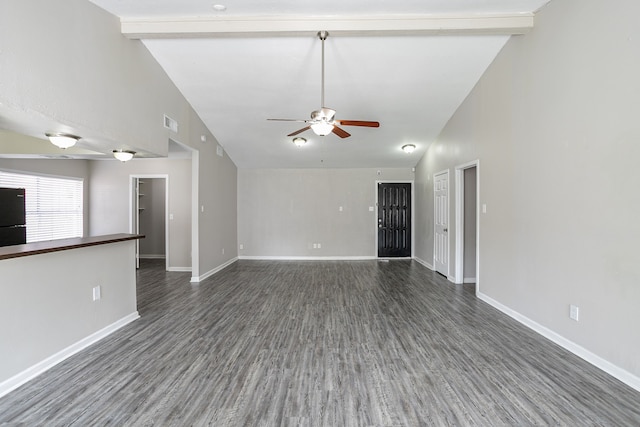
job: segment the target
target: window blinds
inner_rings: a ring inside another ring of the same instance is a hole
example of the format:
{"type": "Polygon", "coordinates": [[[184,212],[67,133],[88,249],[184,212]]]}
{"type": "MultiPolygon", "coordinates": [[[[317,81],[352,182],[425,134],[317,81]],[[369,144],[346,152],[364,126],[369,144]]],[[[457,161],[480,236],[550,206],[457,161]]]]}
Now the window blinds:
{"type": "Polygon", "coordinates": [[[27,243],[33,242],[76,237],[83,237],[83,179],[57,177],[16,173],[0,171],[0,187],[19,188],[25,188],[25,196],[27,243]]]}

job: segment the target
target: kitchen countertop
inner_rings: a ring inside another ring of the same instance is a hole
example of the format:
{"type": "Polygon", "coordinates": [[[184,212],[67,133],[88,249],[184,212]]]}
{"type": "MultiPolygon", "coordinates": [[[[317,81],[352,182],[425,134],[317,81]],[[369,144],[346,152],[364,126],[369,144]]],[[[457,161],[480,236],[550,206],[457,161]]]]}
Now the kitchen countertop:
{"type": "Polygon", "coordinates": [[[25,244],[0,247],[0,260],[15,258],[79,248],[139,239],[144,238],[145,235],[120,233],[122,234],[115,234],[77,238],[62,239],[29,243],[25,244]]]}

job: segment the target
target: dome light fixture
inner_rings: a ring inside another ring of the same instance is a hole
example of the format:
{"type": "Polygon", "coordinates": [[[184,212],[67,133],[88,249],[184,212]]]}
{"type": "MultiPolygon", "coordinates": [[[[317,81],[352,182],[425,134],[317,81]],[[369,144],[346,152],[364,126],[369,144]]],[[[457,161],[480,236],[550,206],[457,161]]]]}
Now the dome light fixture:
{"type": "Polygon", "coordinates": [[[74,146],[81,137],[69,134],[59,133],[46,133],[45,135],[49,138],[50,142],[60,148],[65,149],[74,146]]]}
{"type": "Polygon", "coordinates": [[[293,138],[292,142],[298,147],[300,147],[304,146],[307,142],[308,141],[304,138],[300,137],[295,137],[297,138],[293,138]]]}
{"type": "Polygon", "coordinates": [[[406,144],[402,146],[402,149],[405,153],[410,154],[415,151],[416,146],[413,144],[406,144]]]}
{"type": "Polygon", "coordinates": [[[122,162],[126,162],[132,159],[136,153],[134,151],[124,150],[113,150],[113,154],[116,159],[121,161],[122,162]]]}

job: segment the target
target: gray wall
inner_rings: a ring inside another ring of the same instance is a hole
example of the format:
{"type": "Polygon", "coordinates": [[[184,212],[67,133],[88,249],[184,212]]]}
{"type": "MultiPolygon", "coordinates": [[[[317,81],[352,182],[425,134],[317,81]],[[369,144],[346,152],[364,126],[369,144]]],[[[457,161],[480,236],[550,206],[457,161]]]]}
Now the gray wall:
{"type": "Polygon", "coordinates": [[[90,221],[89,202],[90,175],[89,162],[84,160],[72,160],[60,159],[56,160],[38,159],[14,159],[0,158],[0,169],[10,171],[40,174],[51,175],[55,176],[79,178],[83,180],[83,197],[84,201],[83,222],[84,222],[83,233],[85,236],[89,235],[89,225],[90,221]]]}
{"type": "MultiPolygon", "coordinates": [[[[638,118],[640,91],[640,28],[637,24],[640,3],[627,1],[552,1],[536,15],[535,29],[527,35],[512,37],[418,165],[415,176],[419,183],[420,223],[433,224],[431,176],[434,172],[479,159],[480,203],[487,205],[487,214],[480,214],[480,295],[488,301],[530,321],[582,352],[621,369],[621,376],[631,373],[639,385],[640,365],[640,309],[640,253],[638,249],[640,198],[640,170],[636,164],[640,156],[640,122],[638,118]],[[580,306],[580,322],[569,319],[569,304],[580,306]]],[[[433,258],[433,237],[425,230],[424,239],[419,239],[418,256],[426,261],[433,258]]]]}
{"type": "Polygon", "coordinates": [[[0,302],[0,396],[22,381],[29,379],[54,361],[58,361],[78,350],[77,346],[84,346],[93,341],[92,334],[104,334],[103,328],[113,328],[133,320],[139,316],[136,310],[136,286],[134,241],[127,241],[16,258],[0,261],[2,282],[0,302]],[[101,299],[93,302],[92,287],[101,286],[101,299]]]}
{"type": "Polygon", "coordinates": [[[239,250],[239,256],[272,257],[373,257],[377,255],[376,240],[376,181],[412,181],[415,175],[408,169],[380,169],[380,176],[377,169],[239,169],[238,174],[238,242],[245,247],[239,250]],[[321,243],[321,249],[313,249],[313,243],[321,243]],[[369,211],[369,207],[374,207],[374,212],[369,211]]]}
{"type": "Polygon", "coordinates": [[[91,187],[90,210],[92,214],[90,226],[91,235],[96,235],[129,232],[131,214],[130,207],[130,176],[135,175],[169,175],[169,213],[173,214],[173,220],[169,221],[169,251],[170,268],[183,269],[191,267],[191,229],[192,225],[191,208],[191,184],[192,176],[191,159],[134,159],[126,163],[114,160],[90,161],[91,179],[91,187]]]}
{"type": "MultiPolygon", "coordinates": [[[[199,176],[199,197],[198,204],[200,208],[196,213],[199,223],[199,245],[200,249],[199,264],[199,275],[203,276],[215,270],[238,257],[237,241],[238,193],[237,185],[238,173],[235,165],[226,154],[221,157],[216,154],[216,142],[204,143],[205,147],[199,150],[200,165],[199,176]]],[[[208,141],[214,139],[208,137],[208,141]]]]}
{"type": "MultiPolygon", "coordinates": [[[[166,211],[165,206],[166,194],[166,179],[160,178],[144,178],[139,180],[140,191],[139,206],[145,209],[140,209],[139,218],[140,233],[145,235],[145,238],[140,240],[139,251],[141,258],[161,258],[165,256],[165,237],[166,211]]],[[[190,186],[183,188],[186,193],[190,193],[190,186]]],[[[185,204],[190,207],[190,202],[185,204]]],[[[185,230],[188,235],[190,230],[185,230]]]]}

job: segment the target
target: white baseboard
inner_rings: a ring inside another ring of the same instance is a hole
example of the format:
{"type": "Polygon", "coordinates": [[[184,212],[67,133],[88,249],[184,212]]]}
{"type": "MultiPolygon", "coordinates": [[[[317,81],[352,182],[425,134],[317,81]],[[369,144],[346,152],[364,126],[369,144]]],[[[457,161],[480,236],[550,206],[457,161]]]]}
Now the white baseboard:
{"type": "Polygon", "coordinates": [[[166,270],[172,272],[191,272],[193,268],[189,267],[170,267],[166,270]]]}
{"type": "Polygon", "coordinates": [[[476,278],[474,277],[472,278],[465,278],[463,279],[463,283],[467,284],[468,283],[476,283],[476,278]]]}
{"type": "Polygon", "coordinates": [[[436,269],[431,264],[417,257],[414,257],[415,262],[416,261],[430,270],[434,271],[436,269]]]}
{"type": "Polygon", "coordinates": [[[236,257],[232,259],[215,268],[199,276],[192,276],[190,282],[193,283],[198,283],[213,275],[218,272],[237,261],[240,258],[236,257]]]}
{"type": "Polygon", "coordinates": [[[0,383],[0,398],[46,371],[61,362],[86,348],[140,317],[137,311],[136,311],[71,345],[12,377],[0,383]]]}
{"type": "Polygon", "coordinates": [[[141,259],[164,259],[167,257],[163,254],[140,254],[139,257],[141,259]]]}
{"type": "Polygon", "coordinates": [[[577,344],[515,311],[484,294],[478,292],[477,297],[526,326],[569,351],[638,391],[640,391],[640,378],[629,372],[617,366],[577,344]]]}
{"type": "Polygon", "coordinates": [[[374,260],[379,258],[372,256],[240,256],[239,259],[244,260],[275,260],[298,261],[336,261],[345,260],[349,261],[366,260],[374,260]]]}

